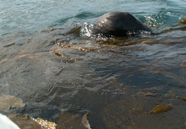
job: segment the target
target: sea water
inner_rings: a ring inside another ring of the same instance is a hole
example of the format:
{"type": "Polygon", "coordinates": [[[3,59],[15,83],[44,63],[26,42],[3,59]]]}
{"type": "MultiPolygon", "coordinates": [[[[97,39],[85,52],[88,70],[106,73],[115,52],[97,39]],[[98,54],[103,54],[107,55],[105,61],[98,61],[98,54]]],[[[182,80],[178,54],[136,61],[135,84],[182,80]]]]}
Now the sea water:
{"type": "Polygon", "coordinates": [[[0,35],[5,35],[13,32],[22,31],[36,32],[43,29],[46,29],[53,26],[69,26],[74,23],[93,22],[97,18],[103,14],[108,12],[115,11],[121,11],[128,12],[134,15],[143,21],[146,21],[154,26],[169,26],[173,25],[183,18],[185,17],[186,8],[186,4],[185,0],[129,0],[131,1],[123,0],[116,1],[112,0],[85,0],[81,1],[71,0],[44,0],[40,1],[34,0],[29,1],[25,0],[16,0],[12,1],[8,0],[0,0],[0,35]]]}
{"type": "Polygon", "coordinates": [[[77,128],[110,129],[125,128],[140,129],[148,128],[152,129],[163,128],[186,128],[185,118],[186,76],[186,1],[184,0],[84,0],[80,1],[70,0],[10,0],[0,0],[0,112],[13,120],[21,128],[29,127],[34,128],[42,126],[46,126],[49,121],[59,129],[77,128]],[[91,25],[102,15],[112,11],[121,11],[130,13],[139,19],[155,33],[155,35],[148,34],[130,35],[127,37],[93,37],[87,31],[87,27],[91,25]],[[41,123],[40,125],[33,123],[35,122],[41,123]]]}

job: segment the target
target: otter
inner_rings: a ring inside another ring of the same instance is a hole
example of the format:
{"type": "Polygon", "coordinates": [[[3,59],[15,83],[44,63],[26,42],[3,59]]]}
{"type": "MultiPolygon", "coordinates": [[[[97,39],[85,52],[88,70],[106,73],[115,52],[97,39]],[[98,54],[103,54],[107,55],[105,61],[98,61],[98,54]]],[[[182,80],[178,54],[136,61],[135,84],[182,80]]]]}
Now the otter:
{"type": "Polygon", "coordinates": [[[89,28],[89,32],[92,34],[100,34],[106,36],[126,36],[129,34],[138,34],[143,32],[152,34],[152,32],[149,28],[142,23],[139,19],[135,17],[131,14],[127,12],[110,12],[103,15],[89,28]]]}

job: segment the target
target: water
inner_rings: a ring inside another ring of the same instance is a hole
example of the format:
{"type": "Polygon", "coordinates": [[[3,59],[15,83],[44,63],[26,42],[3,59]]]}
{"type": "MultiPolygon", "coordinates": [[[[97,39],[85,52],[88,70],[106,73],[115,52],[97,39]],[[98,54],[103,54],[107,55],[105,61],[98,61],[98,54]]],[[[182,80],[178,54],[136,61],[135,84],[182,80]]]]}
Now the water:
{"type": "Polygon", "coordinates": [[[153,24],[154,25],[169,26],[173,25],[183,18],[185,14],[185,5],[186,5],[184,0],[174,1],[167,0],[161,1],[151,0],[153,1],[144,1],[146,0],[137,1],[133,0],[129,1],[115,1],[111,0],[107,1],[94,1],[84,0],[78,2],[74,0],[55,0],[34,1],[36,0],[30,1],[25,0],[7,1],[9,0],[4,1],[2,0],[0,7],[1,10],[0,15],[0,35],[3,35],[19,31],[25,31],[34,32],[45,29],[51,26],[68,26],[74,23],[89,21],[91,22],[95,20],[99,16],[107,12],[114,11],[124,11],[129,12],[136,16],[142,20],[153,24]]]}
{"type": "MultiPolygon", "coordinates": [[[[179,97],[185,97],[186,89],[185,73],[186,55],[185,49],[186,33],[186,21],[178,22],[186,17],[186,0],[166,0],[162,1],[156,0],[147,1],[145,0],[115,1],[110,0],[104,1],[89,0],[79,1],[72,0],[36,1],[15,0],[17,1],[0,1],[0,96],[0,112],[7,115],[18,114],[24,115],[27,114],[33,118],[40,118],[57,123],[57,128],[86,128],[84,120],[87,113],[89,114],[88,119],[90,125],[93,129],[128,128],[136,129],[141,128],[185,128],[185,122],[186,114],[185,109],[186,103],[179,97]],[[140,20],[159,35],[147,35],[143,34],[134,36],[105,38],[105,37],[90,38],[85,28],[90,25],[100,16],[111,11],[124,11],[129,12],[140,19],[140,20]],[[13,96],[22,100],[25,106],[23,107],[13,105],[11,101],[6,103],[3,100],[2,95],[13,96]],[[165,104],[171,105],[172,109],[158,114],[148,114],[155,106],[165,104]]],[[[29,122],[24,120],[30,118],[14,117],[13,120],[17,122],[20,127],[26,127],[29,122]]]]}

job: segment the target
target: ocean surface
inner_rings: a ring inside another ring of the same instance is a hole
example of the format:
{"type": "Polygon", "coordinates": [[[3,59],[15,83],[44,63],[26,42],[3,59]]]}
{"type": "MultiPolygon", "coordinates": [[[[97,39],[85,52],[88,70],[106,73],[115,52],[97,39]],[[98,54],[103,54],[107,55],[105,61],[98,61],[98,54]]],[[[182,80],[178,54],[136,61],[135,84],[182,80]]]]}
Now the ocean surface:
{"type": "Polygon", "coordinates": [[[0,9],[0,35],[4,35],[9,34],[15,32],[24,31],[33,33],[50,27],[57,26],[68,26],[79,23],[88,22],[92,23],[97,18],[103,14],[108,12],[115,11],[121,11],[128,12],[134,15],[140,19],[140,20],[148,22],[152,26],[157,26],[157,28],[160,26],[166,27],[171,26],[177,23],[177,22],[185,17],[186,8],[186,4],[185,0],[129,0],[131,1],[123,0],[116,1],[112,0],[106,0],[108,1],[100,0],[99,1],[93,0],[84,0],[80,1],[70,0],[44,0],[40,1],[34,0],[29,1],[25,0],[16,0],[12,1],[8,0],[1,0],[0,9]]]}
{"type": "Polygon", "coordinates": [[[71,128],[78,129],[88,128],[97,129],[115,129],[119,128],[130,129],[139,129],[186,128],[186,101],[186,58],[186,0],[83,0],[79,1],[73,0],[0,0],[0,112],[8,116],[22,128],[38,128],[49,126],[41,124],[37,126],[33,123],[38,117],[57,124],[56,128],[63,129],[67,129],[71,128]],[[146,34],[130,35],[127,37],[91,37],[87,30],[101,15],[114,11],[121,11],[130,13],[139,19],[157,35],[146,34]]]}

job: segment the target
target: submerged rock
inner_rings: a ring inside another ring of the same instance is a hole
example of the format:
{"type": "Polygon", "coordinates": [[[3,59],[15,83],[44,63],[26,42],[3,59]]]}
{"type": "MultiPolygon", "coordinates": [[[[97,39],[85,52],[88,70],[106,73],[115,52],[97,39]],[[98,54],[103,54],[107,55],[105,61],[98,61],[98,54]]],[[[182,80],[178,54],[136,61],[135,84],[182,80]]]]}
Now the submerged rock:
{"type": "Polygon", "coordinates": [[[25,105],[22,100],[13,96],[7,95],[3,95],[1,96],[0,97],[0,104],[1,102],[0,106],[0,110],[5,111],[3,112],[7,112],[11,107],[24,107],[25,105]]]}

